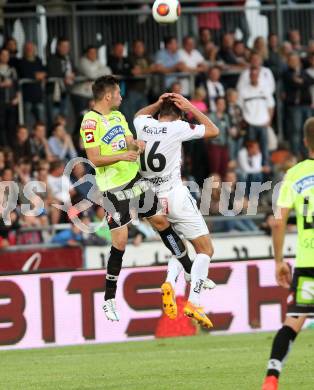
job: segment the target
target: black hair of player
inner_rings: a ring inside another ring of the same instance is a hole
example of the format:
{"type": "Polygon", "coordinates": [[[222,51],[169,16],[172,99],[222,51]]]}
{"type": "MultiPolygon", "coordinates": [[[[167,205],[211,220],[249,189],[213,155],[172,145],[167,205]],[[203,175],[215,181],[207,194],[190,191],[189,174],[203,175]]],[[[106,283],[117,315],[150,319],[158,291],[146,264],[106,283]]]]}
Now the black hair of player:
{"type": "Polygon", "coordinates": [[[177,119],[181,119],[183,115],[182,111],[179,109],[171,99],[172,98],[164,98],[160,107],[159,114],[160,117],[168,116],[173,117],[177,119]]]}
{"type": "Polygon", "coordinates": [[[92,87],[93,97],[95,101],[99,101],[102,100],[105,94],[106,93],[110,91],[112,92],[114,89],[118,87],[119,83],[118,79],[113,76],[109,75],[105,75],[107,76],[102,76],[96,79],[93,84],[92,87]]]}

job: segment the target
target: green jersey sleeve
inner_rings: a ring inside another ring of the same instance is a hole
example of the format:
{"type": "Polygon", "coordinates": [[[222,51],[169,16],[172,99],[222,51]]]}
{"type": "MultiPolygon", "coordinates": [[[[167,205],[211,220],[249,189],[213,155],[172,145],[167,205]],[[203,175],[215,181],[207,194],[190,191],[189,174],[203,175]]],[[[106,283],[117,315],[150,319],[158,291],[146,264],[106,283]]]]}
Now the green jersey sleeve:
{"type": "Polygon", "coordinates": [[[100,134],[99,123],[98,119],[93,112],[88,112],[84,117],[81,126],[80,132],[83,142],[85,148],[90,148],[98,146],[100,146],[100,134]]]}
{"type": "Polygon", "coordinates": [[[293,187],[293,181],[291,177],[291,175],[288,171],[285,177],[279,192],[279,196],[277,202],[277,206],[285,208],[293,208],[295,204],[296,193],[293,187]]]}

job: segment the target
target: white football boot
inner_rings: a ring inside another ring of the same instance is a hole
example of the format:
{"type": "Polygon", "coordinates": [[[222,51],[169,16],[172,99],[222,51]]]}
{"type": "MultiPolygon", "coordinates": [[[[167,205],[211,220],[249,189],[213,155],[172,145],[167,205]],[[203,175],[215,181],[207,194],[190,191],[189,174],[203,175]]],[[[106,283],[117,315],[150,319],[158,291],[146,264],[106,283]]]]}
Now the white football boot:
{"type": "Polygon", "coordinates": [[[113,299],[105,300],[103,308],[106,316],[108,320],[115,321],[119,321],[120,319],[120,317],[116,307],[116,301],[113,297],[113,299]]]}
{"type": "MultiPolygon", "coordinates": [[[[214,289],[216,287],[216,283],[212,280],[208,278],[207,277],[204,281],[203,286],[201,286],[205,289],[214,289]]],[[[184,272],[186,282],[189,283],[191,283],[191,274],[189,274],[186,272],[184,272]]]]}

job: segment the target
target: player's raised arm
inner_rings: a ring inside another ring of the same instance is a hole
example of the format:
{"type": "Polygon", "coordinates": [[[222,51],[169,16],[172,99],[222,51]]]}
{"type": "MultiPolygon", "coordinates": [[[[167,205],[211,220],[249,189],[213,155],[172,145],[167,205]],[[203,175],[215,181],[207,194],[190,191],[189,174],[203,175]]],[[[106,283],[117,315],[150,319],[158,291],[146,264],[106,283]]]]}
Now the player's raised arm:
{"type": "Polygon", "coordinates": [[[158,101],[157,101],[154,103],[141,109],[135,114],[135,118],[142,115],[154,115],[158,112],[161,105],[164,99],[173,95],[174,94],[169,93],[165,93],[159,97],[158,101]]]}
{"type": "Polygon", "coordinates": [[[86,150],[87,158],[97,167],[105,166],[110,165],[116,163],[120,161],[125,161],[134,162],[137,160],[138,154],[136,151],[132,150],[116,155],[107,156],[103,155],[100,154],[100,150],[99,146],[95,146],[97,147],[87,148],[86,150]]]}
{"type": "Polygon", "coordinates": [[[171,97],[177,107],[181,110],[187,113],[189,112],[193,114],[194,118],[201,124],[205,126],[205,129],[204,138],[214,138],[218,136],[219,134],[219,130],[215,124],[204,114],[201,112],[194,106],[189,102],[189,100],[178,94],[172,94],[171,97]]]}

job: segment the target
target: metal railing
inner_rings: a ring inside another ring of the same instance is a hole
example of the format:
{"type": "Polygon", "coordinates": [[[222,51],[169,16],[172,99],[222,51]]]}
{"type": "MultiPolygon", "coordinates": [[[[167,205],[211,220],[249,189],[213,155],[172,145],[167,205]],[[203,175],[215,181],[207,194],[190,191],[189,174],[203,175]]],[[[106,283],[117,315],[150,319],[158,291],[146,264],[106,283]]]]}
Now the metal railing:
{"type": "MultiPolygon", "coordinates": [[[[314,3],[294,4],[279,0],[268,1],[267,5],[261,4],[256,0],[247,0],[245,7],[231,5],[230,1],[225,5],[226,0],[216,0],[213,6],[200,7],[201,0],[181,0],[182,14],[177,23],[168,25],[156,24],[151,16],[151,0],[104,0],[104,1],[60,2],[41,1],[41,2],[6,4],[3,8],[0,17],[4,22],[4,35],[18,37],[20,42],[31,40],[38,45],[44,60],[49,53],[52,41],[60,36],[66,36],[70,39],[74,61],[77,65],[83,49],[90,44],[109,47],[116,41],[123,41],[128,48],[132,41],[137,38],[142,39],[145,43],[149,53],[152,54],[162,47],[163,39],[167,36],[172,35],[177,36],[179,43],[185,35],[190,34],[197,38],[200,19],[201,15],[215,16],[219,22],[220,28],[210,28],[215,39],[219,41],[223,31],[233,30],[240,34],[244,35],[242,24],[244,19],[248,24],[249,31],[248,42],[258,35],[266,36],[270,32],[276,32],[283,41],[290,28],[299,29],[304,43],[314,37],[314,3]]],[[[276,95],[278,100],[277,111],[278,136],[282,137],[282,113],[280,103],[280,87],[276,95]]],[[[23,101],[19,107],[20,122],[23,118],[23,101]]],[[[183,74],[178,74],[178,78],[187,77],[183,74]]]]}

